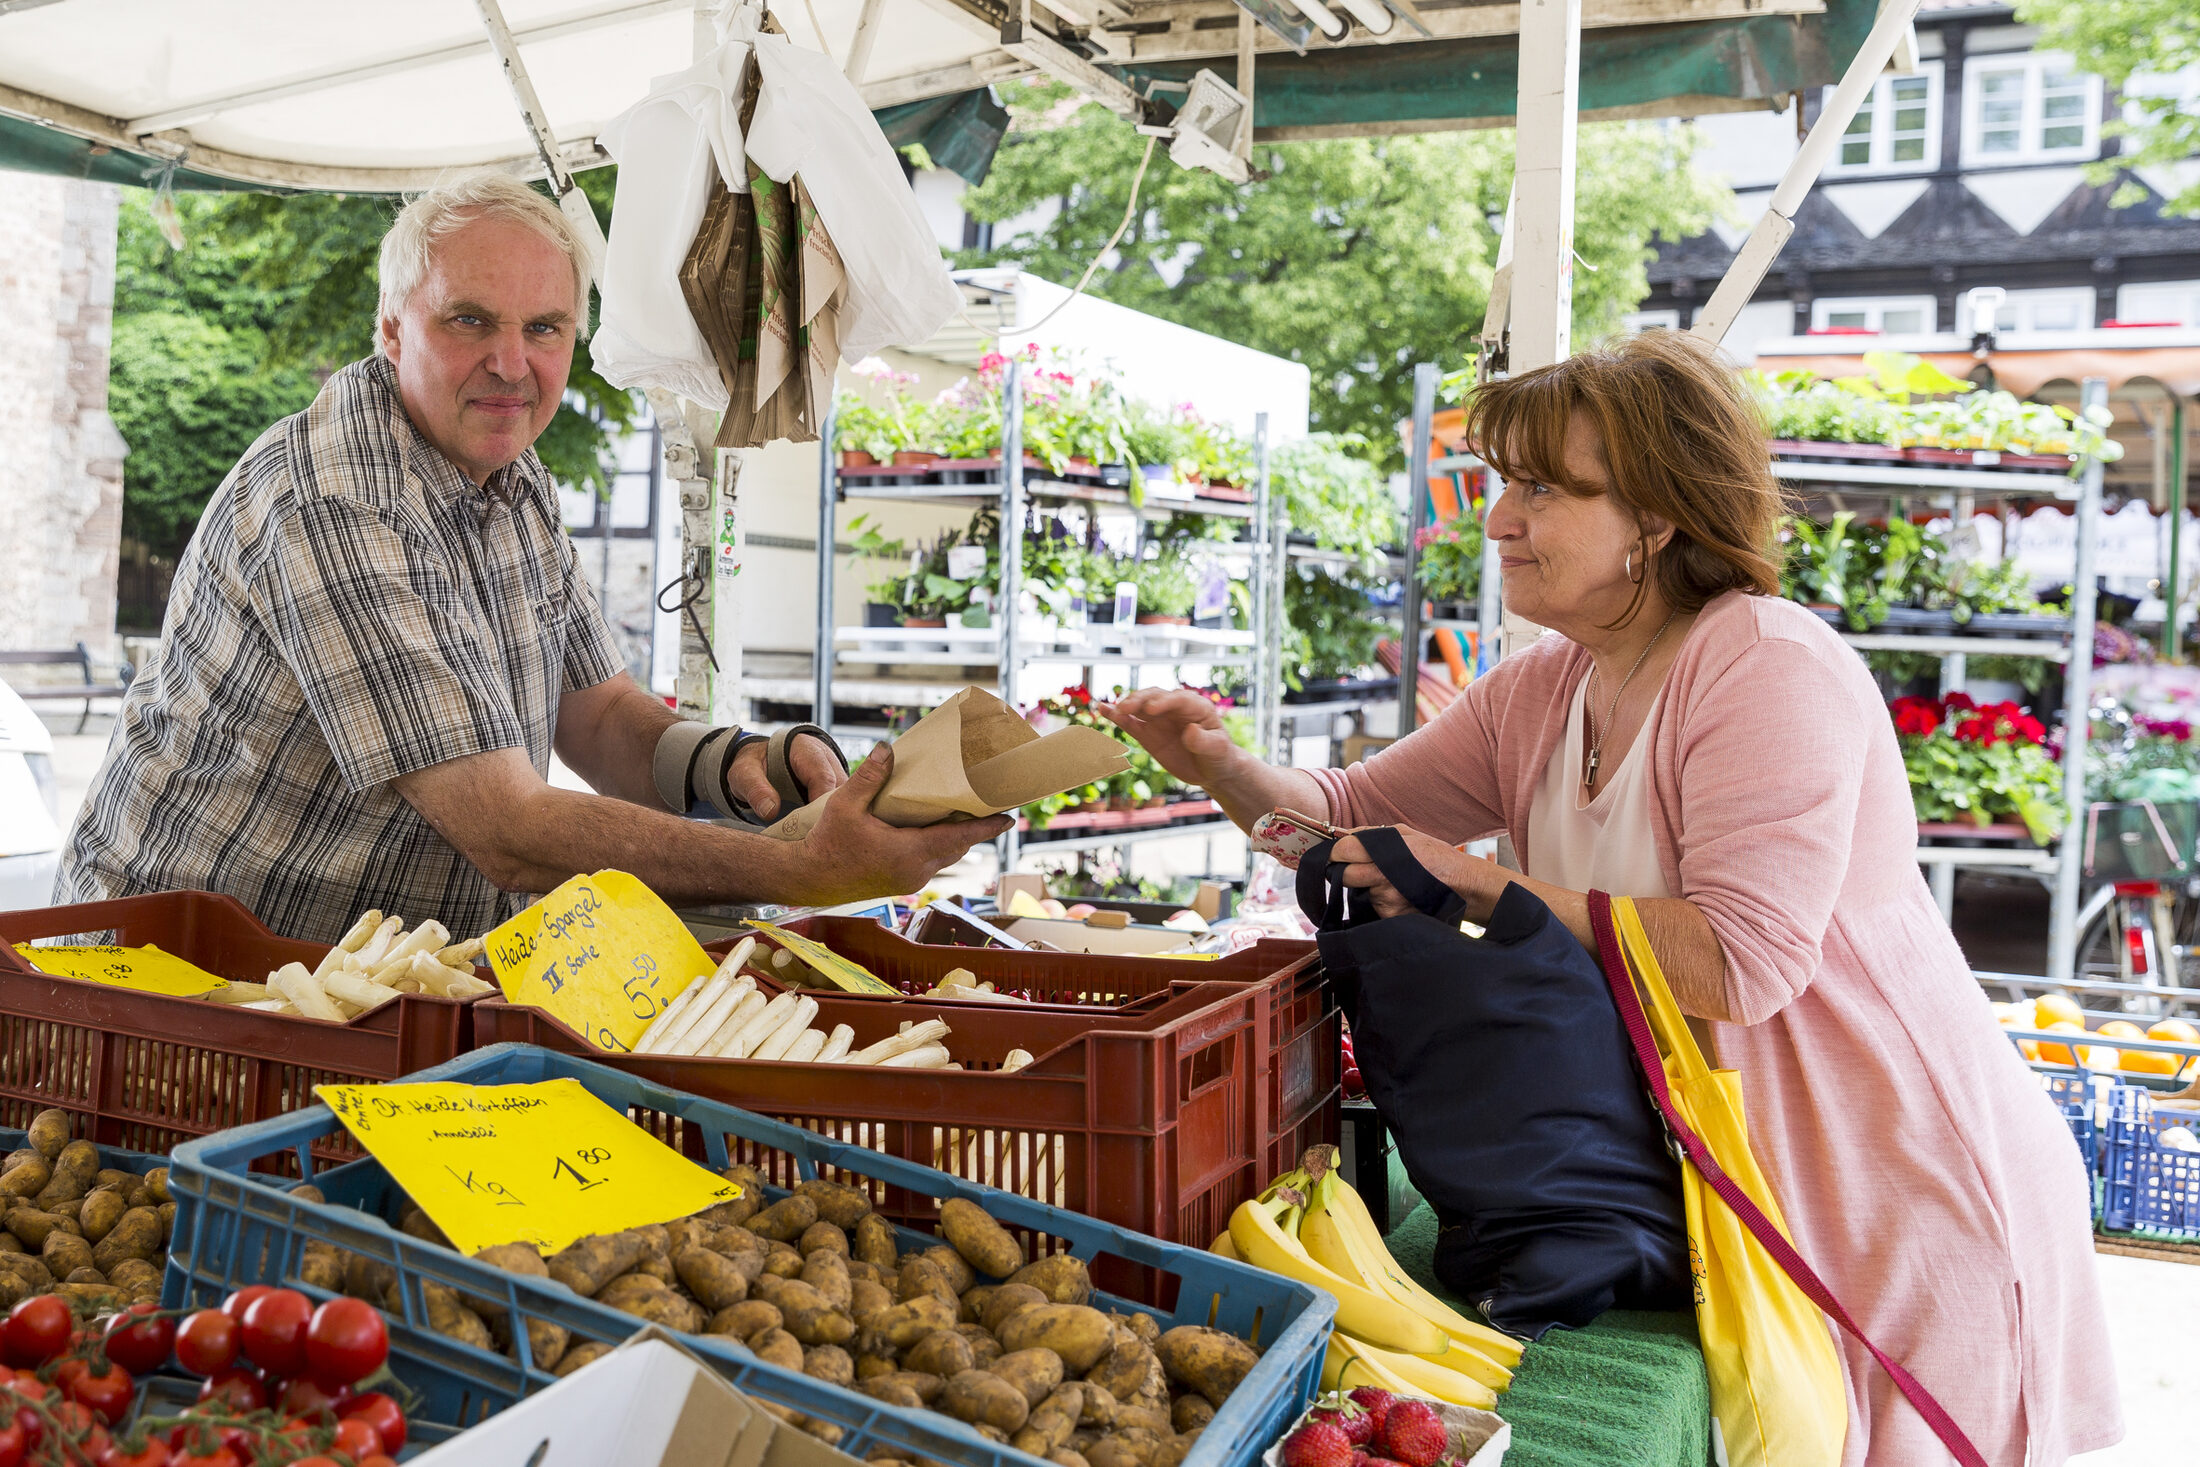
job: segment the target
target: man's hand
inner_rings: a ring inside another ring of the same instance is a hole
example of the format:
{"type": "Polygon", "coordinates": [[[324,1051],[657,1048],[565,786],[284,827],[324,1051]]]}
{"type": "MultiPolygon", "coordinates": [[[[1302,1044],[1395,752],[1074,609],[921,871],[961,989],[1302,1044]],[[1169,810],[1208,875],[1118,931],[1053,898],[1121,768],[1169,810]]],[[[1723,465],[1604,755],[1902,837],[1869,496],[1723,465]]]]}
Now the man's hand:
{"type": "MultiPolygon", "coordinates": [[[[766,774],[768,749],[764,742],[753,742],[736,755],[727,777],[733,794],[746,803],[760,820],[767,823],[777,820],[785,811],[766,774]]],[[[789,770],[812,801],[833,792],[847,782],[850,776],[832,752],[814,734],[795,737],[788,745],[789,770]]]]}
{"type": "Polygon", "coordinates": [[[911,829],[896,828],[870,814],[870,807],[892,770],[892,747],[881,743],[826,800],[816,826],[798,844],[805,887],[800,900],[806,904],[821,905],[915,892],[975,844],[996,838],[1012,826],[1012,817],[998,816],[911,829]]]}

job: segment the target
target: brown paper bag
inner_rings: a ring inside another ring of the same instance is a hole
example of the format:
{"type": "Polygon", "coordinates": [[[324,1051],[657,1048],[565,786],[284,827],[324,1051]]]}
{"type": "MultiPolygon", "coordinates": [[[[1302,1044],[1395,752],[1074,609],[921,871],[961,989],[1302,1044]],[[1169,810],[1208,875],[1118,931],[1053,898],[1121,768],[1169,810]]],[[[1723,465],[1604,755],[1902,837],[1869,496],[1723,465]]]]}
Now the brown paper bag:
{"type": "MultiPolygon", "coordinates": [[[[911,828],[1005,812],[1039,799],[1111,777],[1128,766],[1128,753],[1119,741],[1096,729],[1076,725],[1042,736],[997,696],[969,686],[927,715],[894,744],[894,768],[871,811],[892,826],[911,828]]],[[[821,798],[782,818],[765,832],[782,839],[800,839],[813,828],[823,805],[821,798]]]]}

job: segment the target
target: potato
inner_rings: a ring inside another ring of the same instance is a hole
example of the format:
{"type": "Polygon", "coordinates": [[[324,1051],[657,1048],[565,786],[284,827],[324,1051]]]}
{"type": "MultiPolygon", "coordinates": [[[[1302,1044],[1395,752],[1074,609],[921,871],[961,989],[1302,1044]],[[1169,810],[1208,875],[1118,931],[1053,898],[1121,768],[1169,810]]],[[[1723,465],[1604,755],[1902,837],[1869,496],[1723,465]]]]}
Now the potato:
{"type": "Polygon", "coordinates": [[[796,1419],[794,1423],[799,1430],[816,1438],[827,1445],[837,1447],[846,1435],[845,1430],[837,1424],[829,1421],[804,1416],[796,1419]]]}
{"type": "Polygon", "coordinates": [[[705,1318],[695,1304],[678,1294],[651,1273],[632,1272],[612,1281],[596,1296],[598,1302],[673,1330],[692,1333],[700,1331],[705,1318]]]}
{"type": "MultiPolygon", "coordinates": [[[[531,1244],[516,1242],[483,1248],[473,1258],[515,1275],[537,1278],[549,1278],[548,1268],[538,1251],[531,1244]]],[[[526,1320],[529,1353],[536,1369],[552,1369],[562,1360],[571,1342],[569,1329],[537,1317],[526,1320]]],[[[495,1335],[510,1335],[509,1313],[496,1301],[465,1295],[461,1300],[483,1318],[495,1335]]]]}
{"type": "Polygon", "coordinates": [[[1010,1277],[1008,1282],[1026,1284],[1038,1289],[1051,1302],[1059,1304],[1082,1305],[1088,1302],[1091,1294],[1090,1278],[1084,1262],[1069,1254],[1057,1254],[1019,1268],[1010,1277]]]}
{"type": "Polygon", "coordinates": [[[822,1220],[810,1225],[795,1241],[794,1245],[805,1258],[816,1252],[829,1251],[843,1258],[849,1257],[849,1244],[846,1231],[831,1223],[822,1220]]]}
{"type": "Polygon", "coordinates": [[[413,1207],[406,1214],[401,1223],[401,1232],[439,1246],[452,1247],[450,1240],[440,1227],[419,1208],[413,1207]]]}
{"type": "Polygon", "coordinates": [[[804,1355],[803,1374],[840,1386],[851,1386],[855,1380],[853,1359],[846,1350],[837,1345],[828,1344],[808,1348],[804,1355]]]}
{"type": "Polygon", "coordinates": [[[974,1368],[987,1369],[1005,1353],[997,1338],[976,1325],[959,1325],[958,1329],[969,1343],[972,1350],[974,1368]]]}
{"type": "Polygon", "coordinates": [[[1202,1428],[1164,1440],[1153,1458],[1152,1467],[1179,1467],[1184,1458],[1189,1455],[1199,1438],[1202,1428]]]}
{"type": "Polygon", "coordinates": [[[572,1374],[589,1364],[613,1351],[614,1346],[603,1342],[588,1340],[574,1345],[562,1356],[553,1370],[553,1374],[561,1378],[572,1374]]]}
{"type": "Polygon", "coordinates": [[[875,1328],[880,1317],[897,1303],[889,1290],[867,1279],[856,1279],[851,1282],[851,1298],[848,1311],[859,1326],[865,1329],[875,1328]]]}
{"type": "MultiPolygon", "coordinates": [[[[94,1176],[92,1189],[111,1188],[122,1191],[141,1183],[140,1175],[120,1169],[103,1167],[94,1176]]],[[[307,1200],[317,1203],[326,1202],[318,1189],[302,1184],[291,1193],[300,1200],[307,1200]]]]}
{"type": "Polygon", "coordinates": [[[767,1243],[761,1272],[782,1278],[799,1278],[805,1261],[798,1250],[783,1242],[772,1241],[767,1243]]]}
{"type": "Polygon", "coordinates": [[[921,1396],[901,1373],[869,1377],[858,1381],[856,1389],[887,1404],[908,1409],[923,1409],[925,1404],[921,1396]]]}
{"type": "Polygon", "coordinates": [[[845,1260],[845,1265],[852,1279],[868,1280],[885,1288],[891,1292],[898,1278],[898,1273],[888,1273],[869,1262],[852,1256],[845,1260]]]}
{"type": "Polygon", "coordinates": [[[93,1264],[105,1272],[122,1259],[133,1257],[150,1260],[160,1249],[164,1235],[159,1216],[155,1210],[140,1208],[128,1211],[93,1249],[93,1264]]]}
{"type": "Polygon", "coordinates": [[[70,1271],[64,1280],[65,1284],[110,1287],[110,1281],[97,1269],[88,1265],[82,1265],[70,1271]]]}
{"type": "Polygon", "coordinates": [[[747,1299],[751,1281],[732,1261],[704,1247],[690,1245],[680,1249],[674,1260],[678,1279],[706,1310],[715,1313],[747,1299]]]}
{"type": "Polygon", "coordinates": [[[830,1306],[845,1313],[849,1312],[852,1301],[852,1284],[842,1255],[822,1249],[806,1258],[800,1280],[814,1287],[830,1306]]]}
{"type": "Polygon", "coordinates": [[[915,1298],[903,1301],[878,1316],[873,1328],[895,1349],[906,1349],[934,1330],[952,1328],[956,1322],[954,1307],[934,1294],[922,1294],[915,1298]]]}
{"type": "Polygon", "coordinates": [[[178,1206],[172,1202],[163,1202],[154,1210],[159,1226],[162,1247],[166,1245],[172,1236],[178,1206]]]}
{"type": "Polygon", "coordinates": [[[1197,1392],[1218,1408],[1258,1361],[1258,1355],[1248,1343],[1223,1331],[1188,1325],[1172,1328],[1161,1335],[1154,1350],[1170,1381],[1197,1392]]]}
{"type": "Polygon", "coordinates": [[[79,1208],[77,1219],[84,1232],[85,1237],[93,1242],[103,1239],[128,1209],[124,1194],[116,1188],[102,1186],[89,1193],[79,1208]]]}
{"type": "Polygon", "coordinates": [[[420,1286],[425,1303],[429,1328],[440,1336],[485,1350],[493,1349],[493,1341],[485,1321],[463,1303],[455,1290],[433,1280],[422,1280],[420,1286]]]}
{"type": "Polygon", "coordinates": [[[982,1314],[985,1303],[998,1291],[999,1285],[979,1284],[964,1290],[960,1296],[959,1318],[966,1323],[978,1323],[982,1321],[982,1314]]]}
{"type": "Polygon", "coordinates": [[[746,1340],[757,1333],[783,1327],[784,1317],[775,1305],[760,1299],[748,1299],[719,1309],[708,1322],[705,1332],[746,1340]]]}
{"type": "Polygon", "coordinates": [[[818,1219],[844,1230],[853,1229],[874,1210],[868,1196],[858,1188],[820,1179],[813,1179],[799,1184],[793,1190],[794,1194],[810,1198],[816,1208],[818,1219]]]}
{"type": "Polygon", "coordinates": [[[1143,1428],[1126,1428],[1111,1432],[1085,1454],[1092,1467],[1151,1467],[1162,1445],[1162,1438],[1143,1428]]]}
{"type": "Polygon", "coordinates": [[[0,1230],[0,1252],[9,1253],[20,1253],[25,1251],[20,1239],[16,1238],[13,1233],[0,1230]]]}
{"type": "Polygon", "coordinates": [[[677,1276],[671,1257],[669,1234],[663,1224],[641,1226],[632,1230],[641,1241],[641,1251],[633,1266],[635,1270],[646,1273],[669,1285],[676,1282],[677,1276]]]}
{"type": "Polygon", "coordinates": [[[727,1226],[740,1226],[762,1209],[766,1199],[764,1178],[754,1166],[743,1163],[734,1163],[721,1170],[720,1177],[738,1184],[742,1195],[730,1201],[717,1204],[698,1215],[703,1218],[727,1226]]]}
{"type": "Polygon", "coordinates": [[[344,1276],[343,1252],[336,1245],[313,1239],[304,1243],[300,1263],[300,1278],[305,1284],[332,1293],[341,1292],[344,1276]]]}
{"type": "Polygon", "coordinates": [[[1120,1408],[1118,1402],[1109,1392],[1086,1383],[1083,1393],[1083,1408],[1079,1420],[1080,1427],[1103,1430],[1110,1426],[1120,1408]]]}
{"type": "Polygon", "coordinates": [[[157,1292],[162,1284],[162,1270],[147,1261],[134,1259],[126,1259],[118,1263],[107,1281],[117,1287],[127,1289],[135,1293],[148,1289],[157,1292]]]}
{"type": "Polygon", "coordinates": [[[50,1162],[57,1157],[70,1142],[73,1130],[72,1121],[68,1113],[58,1109],[45,1109],[35,1114],[27,1129],[26,1136],[29,1146],[50,1162]]]}
{"type": "Polygon", "coordinates": [[[843,1344],[854,1337],[855,1325],[851,1315],[833,1307],[815,1287],[798,1279],[781,1281],[759,1292],[783,1311],[787,1332],[804,1345],[843,1344]]]}
{"type": "Polygon", "coordinates": [[[12,1271],[0,1271],[0,1308],[11,1309],[14,1305],[31,1296],[34,1291],[33,1286],[22,1276],[12,1271]]]}
{"type": "Polygon", "coordinates": [[[900,1367],[891,1355],[863,1352],[858,1352],[855,1357],[855,1372],[859,1380],[895,1373],[900,1367]]]}
{"type": "Polygon", "coordinates": [[[747,1346],[758,1358],[791,1371],[801,1371],[805,1357],[802,1345],[788,1332],[781,1328],[768,1328],[747,1339],[747,1346]]]}
{"type": "Polygon", "coordinates": [[[1133,1335],[1127,1342],[1117,1334],[1109,1351],[1083,1374],[1086,1381],[1099,1386],[1121,1401],[1129,1401],[1162,1382],[1164,1378],[1158,1360],[1152,1351],[1133,1335]]]}
{"type": "Polygon", "coordinates": [[[642,1252],[643,1240],[631,1231],[585,1236],[545,1260],[548,1276],[585,1297],[593,1297],[613,1279],[629,1272],[642,1252]]]}
{"type": "Polygon", "coordinates": [[[47,1236],[56,1231],[82,1233],[79,1225],[65,1218],[22,1205],[7,1215],[6,1222],[9,1231],[21,1239],[28,1249],[42,1250],[47,1236]]]}
{"type": "Polygon", "coordinates": [[[969,1341],[959,1333],[949,1328],[930,1332],[908,1348],[903,1357],[905,1368],[947,1378],[974,1367],[973,1352],[969,1341]]]}
{"type": "Polygon", "coordinates": [[[1034,1347],[1005,1353],[987,1369],[1016,1387],[1031,1406],[1046,1398],[1063,1383],[1065,1376],[1064,1362],[1049,1350],[1034,1347]]]}
{"type": "Polygon", "coordinates": [[[1059,1387],[1032,1410],[1024,1427],[1013,1436],[1011,1444],[1021,1451],[1044,1458],[1065,1447],[1076,1429],[1083,1409],[1084,1392],[1080,1384],[1073,1383],[1059,1387]]]}
{"type": "Polygon", "coordinates": [[[21,1160],[0,1177],[0,1192],[27,1199],[40,1193],[52,1179],[52,1167],[45,1157],[33,1154],[21,1160]]]}
{"type": "Polygon", "coordinates": [[[1043,1306],[1049,1302],[1044,1294],[1030,1285],[1006,1284],[997,1287],[985,1304],[980,1321],[989,1332],[997,1335],[1009,1319],[1026,1309],[1043,1306]]]}
{"type": "Polygon", "coordinates": [[[1056,1467],[1090,1467],[1089,1461],[1079,1452],[1073,1449],[1063,1448],[1049,1454],[1047,1460],[1056,1467]]]}
{"type": "Polygon", "coordinates": [[[379,1304],[397,1277],[393,1266],[359,1253],[347,1253],[345,1259],[344,1293],[379,1304]]]}
{"type": "Polygon", "coordinates": [[[64,1282],[54,1286],[51,1291],[65,1300],[81,1318],[121,1310],[133,1301],[127,1292],[108,1285],[76,1282],[64,1282]]]}
{"type": "MultiPolygon", "coordinates": [[[[899,1266],[897,1237],[895,1227],[883,1216],[874,1212],[860,1220],[853,1229],[851,1247],[853,1256],[890,1274],[896,1272],[899,1266]]],[[[0,1179],[0,1188],[4,1188],[5,1182],[0,1179]]]]}
{"type": "Polygon", "coordinates": [[[1127,1326],[1136,1337],[1150,1347],[1158,1341],[1161,1330],[1151,1315],[1143,1311],[1138,1311],[1126,1316],[1112,1313],[1110,1317],[1127,1326]]]}
{"type": "Polygon", "coordinates": [[[962,1198],[952,1198],[942,1203],[940,1231],[954,1250],[977,1273],[995,1279],[1005,1279],[1024,1266],[1026,1260],[1023,1246],[977,1204],[962,1198]]]}
{"type": "Polygon", "coordinates": [[[1215,1406],[1204,1397],[1195,1393],[1188,1393],[1177,1398],[1172,1407],[1171,1418],[1174,1429],[1180,1433],[1196,1431],[1205,1427],[1215,1416],[1215,1406]]]}
{"type": "Polygon", "coordinates": [[[818,1220],[817,1207],[811,1197],[791,1195],[760,1211],[748,1219],[745,1226],[761,1236],[774,1241],[789,1242],[799,1237],[818,1220]]]}
{"type": "Polygon", "coordinates": [[[938,1409],[967,1423],[989,1425],[1000,1431],[1012,1433],[1023,1426],[1028,1417],[1031,1403],[1014,1383],[993,1372],[971,1369],[950,1378],[939,1396],[938,1409]]]}
{"type": "Polygon", "coordinates": [[[90,1141],[73,1141],[65,1145],[52,1163],[52,1174],[47,1184],[34,1199],[36,1205],[51,1211],[52,1204],[79,1200],[90,1188],[99,1168],[98,1148],[90,1141]]]}
{"type": "Polygon", "coordinates": [[[898,1299],[906,1301],[921,1294],[928,1294],[941,1299],[959,1316],[961,1298],[937,1262],[927,1257],[918,1256],[904,1260],[898,1276],[896,1291],[898,1299]]]}
{"type": "Polygon", "coordinates": [[[1047,1349],[1059,1356],[1066,1371],[1080,1375],[1094,1366],[1114,1347],[1114,1327],[1104,1314],[1086,1306],[1048,1304],[1019,1311],[996,1331],[1006,1351],[1012,1354],[1035,1348],[1047,1349]]]}
{"type": "Polygon", "coordinates": [[[82,1237],[56,1229],[48,1234],[41,1249],[41,1258],[53,1274],[64,1279],[79,1268],[95,1268],[92,1246],[82,1237]]]}
{"type": "Polygon", "coordinates": [[[145,1184],[156,1200],[156,1205],[170,1203],[174,1201],[168,1185],[170,1170],[166,1165],[154,1169],[145,1174],[145,1184]]]}

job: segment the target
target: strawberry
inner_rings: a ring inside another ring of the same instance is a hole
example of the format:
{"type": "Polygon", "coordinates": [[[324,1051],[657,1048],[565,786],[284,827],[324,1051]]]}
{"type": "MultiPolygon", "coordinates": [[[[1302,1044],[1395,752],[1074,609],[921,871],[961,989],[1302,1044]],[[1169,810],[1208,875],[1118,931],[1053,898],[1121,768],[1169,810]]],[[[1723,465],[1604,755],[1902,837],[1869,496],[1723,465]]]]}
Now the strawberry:
{"type": "Polygon", "coordinates": [[[1448,1436],[1442,1421],[1427,1402],[1411,1398],[1394,1399],[1385,1416],[1377,1443],[1386,1454],[1409,1467],[1431,1467],[1444,1455],[1448,1445],[1448,1436]]]}
{"type": "Polygon", "coordinates": [[[1283,1442],[1281,1456],[1283,1467],[1350,1467],[1355,1454],[1352,1443],[1338,1426],[1325,1422],[1309,1422],[1291,1433],[1283,1442]]]}
{"type": "Polygon", "coordinates": [[[1387,1392],[1373,1386],[1363,1386],[1352,1389],[1348,1398],[1368,1413],[1372,1420],[1372,1432],[1379,1436],[1387,1412],[1394,1398],[1387,1392]]]}
{"type": "Polygon", "coordinates": [[[1372,1414],[1349,1399],[1341,1396],[1336,1398],[1333,1404],[1321,1405],[1308,1412],[1307,1420],[1311,1422],[1325,1422],[1339,1428],[1355,1448],[1365,1447],[1375,1434],[1376,1420],[1372,1414]]]}

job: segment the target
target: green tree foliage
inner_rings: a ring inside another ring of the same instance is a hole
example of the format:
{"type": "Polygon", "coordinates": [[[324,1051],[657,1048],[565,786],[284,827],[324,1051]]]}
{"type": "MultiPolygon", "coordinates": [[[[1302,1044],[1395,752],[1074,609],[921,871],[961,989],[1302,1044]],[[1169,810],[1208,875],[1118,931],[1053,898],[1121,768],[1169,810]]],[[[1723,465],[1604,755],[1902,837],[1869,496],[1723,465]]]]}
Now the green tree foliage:
{"type": "MultiPolygon", "coordinates": [[[[1307,364],[1313,373],[1315,428],[1364,435],[1389,464],[1403,461],[1395,423],[1409,411],[1411,367],[1421,360],[1455,366],[1470,358],[1484,308],[1512,169],[1513,134],[1495,130],[1381,139],[1330,140],[1255,147],[1254,164],[1270,176],[1244,187],[1157,155],[1146,173],[1138,216],[1089,289],[1113,301],[1307,364]]],[[[1073,284],[1121,222],[1145,139],[1097,105],[1069,108],[1059,87],[1010,90],[1017,125],[984,184],[965,195],[964,206],[976,219],[1000,223],[1049,205],[1058,209],[1042,227],[961,257],[963,264],[1019,263],[1050,280],[1073,284]]],[[[1647,123],[1584,127],[1579,152],[1575,243],[1585,265],[1574,274],[1576,337],[1607,333],[1646,293],[1653,237],[1684,238],[1703,231],[1729,198],[1724,185],[1693,167],[1694,137],[1686,130],[1647,123]]]]}
{"type": "MultiPolygon", "coordinates": [[[[110,380],[110,408],[131,449],[125,470],[125,531],[167,556],[181,549],[211,493],[244,450],[273,422],[306,406],[330,372],[373,351],[379,244],[397,207],[390,199],[334,195],[177,197],[185,248],[171,251],[152,221],[149,195],[133,192],[124,201],[118,241],[115,334],[110,380]]],[[[641,414],[639,396],[610,386],[596,375],[584,342],[577,348],[565,405],[538,440],[536,450],[559,483],[608,491],[610,434],[631,427],[641,414]]],[[[601,218],[608,218],[614,180],[611,169],[580,176],[601,218]]]]}
{"type": "MultiPolygon", "coordinates": [[[[2176,82],[2177,73],[2200,64],[2200,10],[2189,0],[2017,0],[2017,19],[2041,28],[2040,48],[2068,51],[2077,70],[2101,75],[2109,87],[2123,93],[2134,119],[2113,118],[2104,125],[2104,134],[2125,138],[2120,156],[2088,170],[2102,183],[2119,169],[2158,164],[2180,164],[2200,153],[2200,114],[2189,91],[2176,82]]],[[[2168,214],[2200,215],[2200,181],[2180,189],[2163,207],[2168,214]]],[[[2129,184],[2115,196],[2119,206],[2137,202],[2145,193],[2129,184]]]]}

